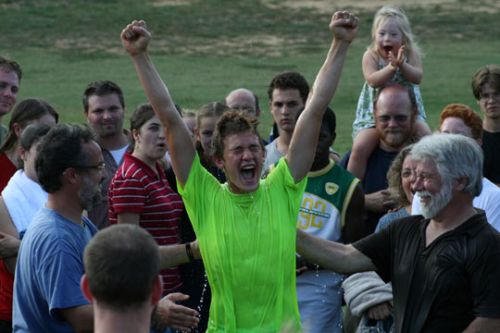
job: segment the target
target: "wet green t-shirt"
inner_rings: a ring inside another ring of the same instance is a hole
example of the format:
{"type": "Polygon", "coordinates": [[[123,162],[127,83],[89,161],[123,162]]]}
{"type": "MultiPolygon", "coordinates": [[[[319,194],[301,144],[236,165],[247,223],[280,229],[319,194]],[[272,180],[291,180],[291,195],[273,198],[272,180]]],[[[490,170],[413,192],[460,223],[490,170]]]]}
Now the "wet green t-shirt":
{"type": "Polygon", "coordinates": [[[261,180],[259,188],[255,192],[246,194],[233,194],[227,184],[222,185],[200,165],[199,156],[195,157],[187,182],[184,187],[178,186],[196,234],[212,291],[212,300],[208,328],[207,332],[277,332],[284,326],[300,329],[300,320],[297,303],[295,281],[296,222],[301,200],[306,184],[306,178],[297,184],[291,175],[285,159],[281,159],[277,167],[265,180],[261,180]]]}

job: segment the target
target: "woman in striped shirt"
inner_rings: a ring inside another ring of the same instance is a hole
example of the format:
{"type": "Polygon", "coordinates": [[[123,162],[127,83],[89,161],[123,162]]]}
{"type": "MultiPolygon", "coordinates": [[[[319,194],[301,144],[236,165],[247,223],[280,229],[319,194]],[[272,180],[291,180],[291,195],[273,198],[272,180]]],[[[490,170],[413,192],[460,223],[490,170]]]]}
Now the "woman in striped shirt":
{"type": "MultiPolygon", "coordinates": [[[[111,224],[120,223],[129,223],[139,225],[150,233],[159,245],[170,245],[180,243],[179,228],[179,223],[184,207],[183,203],[179,195],[173,191],[165,176],[165,156],[167,149],[167,143],[164,128],[150,105],[145,104],[139,107],[133,114],[130,120],[133,143],[130,147],[110,184],[109,191],[109,220],[111,224]]],[[[178,291],[182,284],[180,273],[177,267],[161,270],[163,281],[163,294],[178,291]]]]}

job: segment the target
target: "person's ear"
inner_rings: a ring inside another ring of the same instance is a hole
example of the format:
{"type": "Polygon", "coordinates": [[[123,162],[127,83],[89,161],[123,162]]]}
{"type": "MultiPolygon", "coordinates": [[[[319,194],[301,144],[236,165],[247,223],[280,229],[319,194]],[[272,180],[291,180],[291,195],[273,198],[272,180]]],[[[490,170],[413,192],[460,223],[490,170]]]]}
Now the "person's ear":
{"type": "Polygon", "coordinates": [[[20,125],[18,125],[20,124],[16,122],[12,124],[12,129],[15,134],[17,138],[20,138],[21,137],[22,129],[20,125]]]}
{"type": "Polygon", "coordinates": [[[200,132],[198,127],[195,127],[194,130],[194,134],[195,140],[201,142],[201,137],[200,132]]]}
{"type": "Polygon", "coordinates": [[[465,189],[469,182],[469,178],[465,176],[464,176],[457,178],[455,181],[454,187],[457,191],[461,192],[465,189]]]}
{"type": "Polygon", "coordinates": [[[21,160],[26,161],[27,155],[27,153],[30,151],[25,149],[20,145],[18,149],[19,154],[19,158],[20,156],[21,160]]]}
{"type": "Polygon", "coordinates": [[[137,142],[138,142],[138,139],[140,135],[139,131],[140,133],[140,130],[138,129],[132,129],[131,133],[134,141],[137,142]]]}
{"type": "Polygon", "coordinates": [[[91,303],[93,302],[93,297],[90,290],[88,278],[87,279],[86,274],[83,274],[80,281],[80,287],[85,298],[91,303]]]}
{"type": "Polygon", "coordinates": [[[336,133],[335,131],[332,135],[332,140],[330,146],[332,146],[335,141],[337,133],[336,135],[336,133]]]}
{"type": "Polygon", "coordinates": [[[79,180],[79,175],[75,167],[69,167],[68,168],[64,170],[62,174],[63,178],[67,180],[70,184],[76,184],[79,180]]]}
{"type": "Polygon", "coordinates": [[[155,280],[154,280],[152,288],[151,299],[151,305],[155,305],[160,301],[162,294],[163,290],[162,283],[162,279],[160,275],[159,274],[155,280]]]}

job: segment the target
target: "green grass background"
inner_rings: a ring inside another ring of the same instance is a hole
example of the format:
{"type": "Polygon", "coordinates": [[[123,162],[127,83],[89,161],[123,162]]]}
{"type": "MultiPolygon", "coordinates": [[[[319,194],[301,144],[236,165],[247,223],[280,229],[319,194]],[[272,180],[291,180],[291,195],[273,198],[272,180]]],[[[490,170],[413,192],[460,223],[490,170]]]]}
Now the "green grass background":
{"type": "MultiPolygon", "coordinates": [[[[304,74],[311,84],[322,62],[331,39],[327,26],[331,15],[337,8],[332,0],[326,11],[312,8],[296,8],[285,5],[283,1],[229,0],[124,1],[42,0],[0,1],[0,54],[16,59],[23,66],[24,74],[19,100],[36,96],[44,99],[56,107],[63,121],[83,122],[81,95],[87,83],[94,80],[107,79],[117,82],[124,90],[128,115],[145,99],[130,61],[121,48],[119,34],[122,28],[133,19],[144,18],[153,32],[153,41],[150,49],[154,61],[177,103],[185,108],[196,109],[206,102],[223,99],[230,90],[239,87],[246,87],[255,91],[260,98],[263,111],[261,133],[268,135],[271,119],[267,105],[266,86],[275,73],[285,70],[297,70],[304,74]]],[[[453,1],[443,0],[442,4],[402,6],[411,20],[414,32],[424,52],[424,77],[421,87],[430,126],[434,128],[440,111],[447,103],[462,102],[478,109],[471,92],[470,79],[475,70],[488,63],[500,63],[500,34],[499,5],[493,1],[453,1]]],[[[337,113],[338,123],[338,135],[334,147],[344,153],[351,146],[351,129],[355,106],[363,81],[361,70],[361,57],[370,40],[370,31],[374,8],[358,8],[352,9],[360,18],[360,31],[349,52],[338,90],[331,104],[337,113]]]]}

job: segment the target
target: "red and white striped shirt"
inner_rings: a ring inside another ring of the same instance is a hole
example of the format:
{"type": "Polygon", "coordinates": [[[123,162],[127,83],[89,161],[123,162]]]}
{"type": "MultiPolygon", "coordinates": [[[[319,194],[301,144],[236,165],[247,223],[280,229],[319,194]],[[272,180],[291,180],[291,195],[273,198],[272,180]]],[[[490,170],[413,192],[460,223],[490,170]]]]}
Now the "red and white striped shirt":
{"type": "MultiPolygon", "coordinates": [[[[180,218],[184,209],[184,205],[179,195],[171,189],[162,166],[158,162],[156,166],[158,176],[147,164],[128,153],[124,157],[123,162],[118,169],[110,184],[109,191],[109,224],[117,224],[117,215],[124,213],[134,213],[139,214],[140,226],[149,232],[159,245],[180,244],[179,225],[180,218]]],[[[178,290],[182,284],[179,269],[176,267],[167,269],[161,271],[163,282],[164,294],[178,290]]]]}

